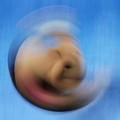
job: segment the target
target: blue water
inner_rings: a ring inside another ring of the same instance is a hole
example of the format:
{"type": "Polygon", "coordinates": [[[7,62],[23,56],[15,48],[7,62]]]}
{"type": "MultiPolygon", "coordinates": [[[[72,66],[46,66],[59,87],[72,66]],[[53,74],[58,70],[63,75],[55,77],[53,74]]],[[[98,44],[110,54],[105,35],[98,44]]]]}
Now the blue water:
{"type": "Polygon", "coordinates": [[[0,0],[0,120],[120,120],[120,93],[119,95],[120,87],[120,73],[119,75],[120,69],[120,52],[119,48],[120,44],[120,7],[119,9],[120,4],[120,0],[45,0],[23,0],[25,1],[19,0],[0,0]],[[84,53],[89,65],[96,64],[102,64],[109,65],[113,66],[113,73],[111,76],[112,81],[109,87],[103,96],[96,102],[85,107],[81,109],[70,112],[65,112],[61,113],[57,112],[51,112],[37,107],[31,104],[22,98],[16,90],[13,84],[9,74],[8,67],[8,60],[7,62],[8,56],[9,48],[11,44],[15,37],[15,26],[18,21],[26,15],[34,10],[47,6],[53,5],[64,5],[70,6],[74,8],[77,15],[78,21],[79,26],[81,31],[79,36],[81,45],[80,46],[84,53]]]}

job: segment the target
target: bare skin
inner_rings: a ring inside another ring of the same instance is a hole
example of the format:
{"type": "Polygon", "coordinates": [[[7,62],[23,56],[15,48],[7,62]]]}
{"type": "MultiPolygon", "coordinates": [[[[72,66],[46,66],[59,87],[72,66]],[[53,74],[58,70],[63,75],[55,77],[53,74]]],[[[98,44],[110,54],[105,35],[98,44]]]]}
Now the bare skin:
{"type": "Polygon", "coordinates": [[[66,33],[62,32],[58,32],[56,33],[52,33],[52,35],[60,35],[62,36],[59,41],[60,41],[58,45],[54,47],[41,51],[38,41],[35,37],[29,38],[22,44],[20,48],[16,57],[14,73],[15,73],[15,81],[17,89],[19,90],[22,95],[33,103],[41,107],[49,109],[57,110],[73,108],[78,108],[83,106],[87,104],[91,101],[92,101],[99,91],[100,89],[100,83],[96,88],[96,84],[94,85],[89,84],[88,86],[80,91],[73,92],[71,91],[75,89],[79,86],[83,79],[85,74],[84,59],[80,51],[76,46],[74,42],[74,39],[66,33]],[[70,91],[70,93],[66,95],[66,91],[70,91]]]}

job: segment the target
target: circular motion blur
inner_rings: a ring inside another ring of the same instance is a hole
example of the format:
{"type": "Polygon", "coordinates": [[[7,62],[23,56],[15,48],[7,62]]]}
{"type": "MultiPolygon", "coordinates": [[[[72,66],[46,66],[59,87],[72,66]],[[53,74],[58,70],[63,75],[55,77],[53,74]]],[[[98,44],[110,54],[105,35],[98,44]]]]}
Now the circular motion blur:
{"type": "Polygon", "coordinates": [[[76,109],[84,106],[91,102],[99,93],[106,88],[102,86],[108,85],[108,82],[104,79],[108,79],[104,71],[104,76],[99,68],[99,72],[93,74],[93,80],[91,80],[84,85],[84,81],[86,81],[87,67],[85,63],[84,53],[81,50],[79,44],[80,44],[79,35],[80,30],[77,26],[76,16],[72,8],[63,6],[57,6],[55,7],[50,7],[42,8],[38,10],[31,13],[18,22],[17,26],[19,30],[19,38],[16,39],[11,46],[8,61],[10,73],[13,81],[17,89],[21,94],[23,96],[29,101],[34,104],[40,107],[51,110],[63,111],[76,109]]]}

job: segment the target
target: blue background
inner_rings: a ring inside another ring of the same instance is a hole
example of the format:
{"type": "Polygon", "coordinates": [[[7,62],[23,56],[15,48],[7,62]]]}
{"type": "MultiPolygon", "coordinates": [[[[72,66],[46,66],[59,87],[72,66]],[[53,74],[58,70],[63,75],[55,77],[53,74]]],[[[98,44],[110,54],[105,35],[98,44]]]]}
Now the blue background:
{"type": "Polygon", "coordinates": [[[0,0],[0,120],[59,120],[100,120],[120,120],[120,74],[119,76],[120,68],[120,49],[119,51],[120,41],[120,1],[118,0],[0,0]],[[86,59],[89,59],[88,62],[89,65],[102,63],[113,66],[112,82],[102,98],[101,98],[94,104],[89,105],[81,109],[75,111],[69,112],[61,112],[63,113],[56,112],[52,112],[41,109],[31,104],[25,100],[19,95],[14,86],[10,77],[8,67],[8,56],[9,48],[11,44],[15,37],[15,26],[18,21],[23,17],[34,10],[38,9],[45,6],[50,6],[53,5],[65,5],[70,6],[74,8],[78,18],[78,23],[80,27],[81,31],[80,36],[81,47],[85,54],[86,59]]]}

